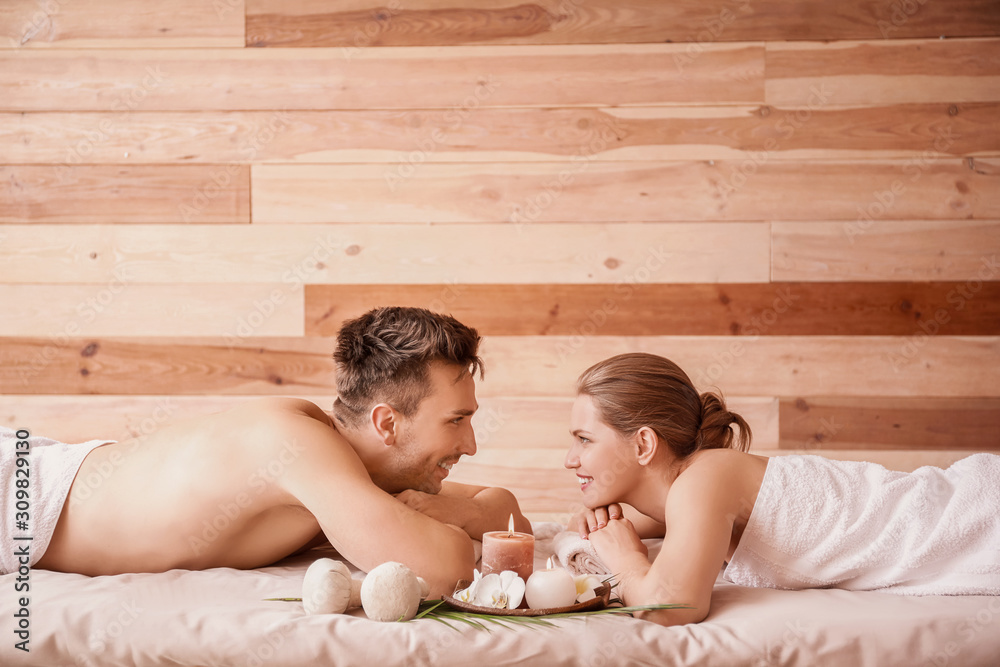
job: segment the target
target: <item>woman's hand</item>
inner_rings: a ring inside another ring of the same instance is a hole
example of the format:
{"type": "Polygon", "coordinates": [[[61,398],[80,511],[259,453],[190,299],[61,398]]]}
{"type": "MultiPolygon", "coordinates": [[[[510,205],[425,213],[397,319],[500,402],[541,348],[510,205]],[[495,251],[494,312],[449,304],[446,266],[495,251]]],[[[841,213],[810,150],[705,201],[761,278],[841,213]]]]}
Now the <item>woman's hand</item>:
{"type": "Polygon", "coordinates": [[[589,534],[606,526],[610,520],[615,520],[623,518],[624,514],[620,504],[614,503],[605,507],[599,507],[595,509],[586,509],[573,516],[569,522],[568,529],[577,531],[582,539],[588,539],[589,534]]]}
{"type": "Polygon", "coordinates": [[[609,520],[605,526],[590,533],[589,537],[599,557],[611,571],[619,575],[634,574],[644,575],[649,569],[648,550],[640,538],[631,521],[623,518],[609,520]]]}

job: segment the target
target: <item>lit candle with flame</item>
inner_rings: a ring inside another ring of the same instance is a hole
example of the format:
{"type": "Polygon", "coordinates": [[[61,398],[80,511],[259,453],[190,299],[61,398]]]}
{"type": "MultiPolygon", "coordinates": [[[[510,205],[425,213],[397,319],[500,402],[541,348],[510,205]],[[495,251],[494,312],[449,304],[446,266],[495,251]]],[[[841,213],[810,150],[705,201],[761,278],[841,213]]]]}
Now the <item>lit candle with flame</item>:
{"type": "Polygon", "coordinates": [[[533,570],[534,548],[534,536],[514,531],[514,522],[511,514],[507,531],[491,531],[483,534],[483,541],[481,572],[483,576],[508,570],[513,571],[525,581],[529,578],[533,570]]]}

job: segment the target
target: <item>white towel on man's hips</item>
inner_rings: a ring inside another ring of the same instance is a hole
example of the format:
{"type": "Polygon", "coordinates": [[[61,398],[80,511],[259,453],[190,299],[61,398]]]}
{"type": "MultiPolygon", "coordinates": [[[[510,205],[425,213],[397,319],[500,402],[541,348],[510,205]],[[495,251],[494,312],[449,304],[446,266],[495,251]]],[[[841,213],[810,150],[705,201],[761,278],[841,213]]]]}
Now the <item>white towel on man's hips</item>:
{"type": "Polygon", "coordinates": [[[85,457],[95,448],[113,441],[95,440],[77,444],[68,444],[37,436],[27,438],[30,448],[18,448],[17,431],[0,427],[0,493],[0,575],[18,571],[20,566],[31,566],[41,558],[49,544],[71,486],[85,457]],[[22,458],[27,461],[18,466],[17,459],[22,458]],[[28,553],[27,564],[21,554],[28,553]]]}
{"type": "Polygon", "coordinates": [[[958,461],[946,470],[928,466],[909,473],[890,471],[874,463],[835,461],[816,456],[772,456],[751,516],[724,576],[738,585],[790,589],[830,587],[918,595],[1000,595],[1000,455],[977,454],[958,461]]]}

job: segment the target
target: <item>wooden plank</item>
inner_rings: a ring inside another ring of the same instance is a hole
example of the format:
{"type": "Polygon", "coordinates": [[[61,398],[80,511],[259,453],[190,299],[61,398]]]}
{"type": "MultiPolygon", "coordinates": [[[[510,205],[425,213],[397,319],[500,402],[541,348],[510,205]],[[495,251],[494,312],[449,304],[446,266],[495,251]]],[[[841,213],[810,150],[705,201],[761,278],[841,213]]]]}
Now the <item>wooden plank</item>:
{"type": "Polygon", "coordinates": [[[483,335],[748,335],[908,335],[920,330],[942,308],[949,314],[934,326],[936,335],[1000,335],[1000,274],[997,281],[981,284],[974,299],[965,299],[962,309],[956,308],[956,300],[970,287],[961,282],[917,283],[808,283],[720,284],[550,285],[358,285],[348,289],[332,285],[308,285],[305,292],[305,333],[309,336],[335,336],[343,322],[378,306],[405,305],[447,312],[464,322],[471,322],[483,335]]]}
{"type": "Polygon", "coordinates": [[[964,337],[934,336],[918,330],[912,336],[764,336],[753,338],[698,336],[643,337],[527,336],[510,337],[496,336],[487,339],[483,350],[489,371],[482,389],[483,394],[570,395],[578,374],[598,361],[626,352],[648,352],[671,358],[685,370],[698,388],[719,387],[727,395],[822,396],[912,396],[935,397],[963,396],[992,397],[1000,395],[1000,337],[964,337]]]}
{"type": "Polygon", "coordinates": [[[228,343],[224,337],[204,338],[74,338],[56,331],[38,338],[18,337],[3,338],[0,347],[0,394],[134,394],[193,395],[210,394],[305,395],[334,391],[333,340],[296,338],[243,338],[228,343]]]}
{"type": "Polygon", "coordinates": [[[757,0],[750,2],[682,0],[667,3],[659,0],[635,0],[625,3],[608,0],[537,0],[529,5],[509,0],[480,0],[465,7],[441,0],[413,0],[384,3],[377,0],[342,1],[333,6],[322,0],[301,0],[293,4],[276,0],[247,0],[247,46],[342,47],[489,44],[549,44],[697,42],[764,40],[819,40],[1000,35],[1000,20],[994,1],[972,0],[905,4],[890,0],[846,0],[833,5],[822,0],[800,0],[791,6],[781,0],[757,0]]]}
{"type": "Polygon", "coordinates": [[[201,0],[169,0],[141,5],[127,0],[81,0],[41,3],[31,0],[7,0],[0,4],[0,43],[7,48],[50,48],[207,47],[242,47],[244,43],[244,0],[228,0],[216,3],[208,3],[201,0]]]}
{"type": "MultiPolygon", "coordinates": [[[[29,429],[32,433],[70,442],[101,438],[121,439],[149,434],[167,424],[198,416],[224,411],[254,398],[243,396],[122,395],[118,396],[68,395],[8,395],[0,397],[0,424],[29,429]]],[[[529,451],[564,452],[569,445],[568,421],[573,398],[554,398],[486,397],[479,400],[480,408],[473,420],[479,453],[529,451]]],[[[744,416],[752,426],[755,443],[774,448],[778,442],[778,403],[776,398],[736,397],[728,401],[729,408],[744,416]]],[[[301,396],[328,411],[331,407],[335,393],[301,396]]]]}
{"type": "Polygon", "coordinates": [[[976,159],[972,170],[967,161],[952,159],[805,162],[769,161],[765,153],[759,160],[692,162],[605,162],[458,164],[426,164],[407,173],[379,165],[254,165],[252,201],[254,223],[325,222],[559,222],[727,220],[854,220],[858,213],[887,201],[882,217],[896,219],[1000,218],[1000,160],[976,159]]]}
{"type": "MultiPolygon", "coordinates": [[[[954,306],[979,292],[982,281],[999,279],[996,256],[1000,251],[1000,221],[888,221],[871,218],[864,212],[851,222],[811,223],[777,222],[772,224],[772,279],[776,281],[913,281],[936,280],[961,281],[969,283],[961,293],[962,299],[952,296],[945,301],[954,306]]],[[[871,211],[877,213],[880,209],[873,207],[871,211]]]]}
{"type": "Polygon", "coordinates": [[[343,49],[287,49],[39,50],[27,58],[16,52],[0,52],[0,111],[160,110],[387,109],[432,108],[450,110],[459,118],[469,109],[487,106],[526,106],[531,107],[608,105],[749,104],[763,102],[763,44],[709,44],[693,62],[679,68],[675,61],[683,55],[683,45],[507,46],[458,47],[444,50],[433,47],[361,49],[356,53],[343,49]]]}
{"type": "MultiPolygon", "coordinates": [[[[726,396],[864,397],[869,396],[934,397],[1000,397],[1000,337],[929,336],[921,332],[912,336],[764,336],[746,339],[713,336],[679,337],[488,336],[482,350],[487,366],[486,380],[478,385],[478,396],[571,396],[577,375],[595,362],[623,352],[645,351],[670,357],[684,369],[700,389],[719,386],[726,396]]],[[[333,339],[253,337],[227,343],[224,338],[68,338],[52,331],[45,337],[5,337],[0,343],[0,394],[148,394],[153,382],[157,393],[187,395],[216,394],[271,394],[306,395],[333,391],[333,339]]]]}
{"type": "Polygon", "coordinates": [[[444,297],[451,285],[473,283],[614,283],[626,292],[631,285],[648,282],[767,282],[769,273],[769,227],[761,223],[567,224],[559,225],[470,224],[422,226],[412,225],[7,225],[0,228],[5,240],[0,246],[0,281],[10,283],[101,283],[115,279],[118,268],[127,267],[129,281],[145,283],[275,283],[284,291],[296,291],[305,283],[349,284],[436,284],[444,297]]]}
{"type": "Polygon", "coordinates": [[[868,398],[864,399],[815,397],[811,398],[783,398],[780,402],[780,449],[820,447],[827,449],[955,450],[1000,450],[1000,400],[993,398],[868,398]]]}
{"type": "MultiPolygon", "coordinates": [[[[164,426],[190,418],[223,411],[254,399],[232,396],[126,395],[114,396],[74,395],[8,395],[0,397],[0,424],[16,428],[26,428],[34,435],[39,435],[66,442],[81,442],[92,439],[109,439],[120,440],[152,434],[164,426]]],[[[330,398],[314,397],[302,397],[328,408],[330,404],[330,398]]]]}
{"type": "Polygon", "coordinates": [[[767,44],[766,69],[767,75],[765,100],[768,105],[857,105],[944,102],[959,103],[997,101],[1000,97],[1000,38],[949,40],[932,39],[916,40],[894,40],[822,43],[776,42],[767,44]]]}
{"type": "Polygon", "coordinates": [[[166,222],[249,223],[249,168],[231,163],[227,165],[112,166],[108,165],[0,165],[0,223],[81,223],[114,222],[147,223],[166,222]]]}
{"type": "Polygon", "coordinates": [[[237,163],[251,160],[255,163],[387,163],[401,175],[430,162],[555,161],[583,155],[603,160],[695,160],[751,158],[765,150],[769,160],[803,159],[922,158],[928,150],[938,157],[1000,156],[1000,103],[977,104],[923,104],[862,107],[785,108],[768,106],[470,109],[465,116],[437,109],[336,111],[83,112],[0,113],[0,152],[9,163],[30,164],[70,163],[82,152],[90,164],[237,163]]]}
{"type": "Polygon", "coordinates": [[[103,284],[75,285],[0,284],[0,300],[4,305],[4,313],[0,323],[0,336],[51,336],[56,338],[106,336],[221,336],[227,343],[259,336],[294,336],[303,334],[303,300],[301,291],[289,290],[285,285],[251,284],[148,285],[135,283],[124,268],[115,278],[103,284]]]}

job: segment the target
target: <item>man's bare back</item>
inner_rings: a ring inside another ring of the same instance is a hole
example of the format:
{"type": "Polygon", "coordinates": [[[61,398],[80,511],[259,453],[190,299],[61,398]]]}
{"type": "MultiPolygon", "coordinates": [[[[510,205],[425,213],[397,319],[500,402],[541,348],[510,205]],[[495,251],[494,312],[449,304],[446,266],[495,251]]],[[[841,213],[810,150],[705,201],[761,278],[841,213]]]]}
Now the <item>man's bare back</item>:
{"type": "MultiPolygon", "coordinates": [[[[226,412],[171,425],[147,437],[99,446],[87,456],[77,474],[46,552],[36,564],[39,568],[96,575],[219,567],[252,568],[267,565],[327,539],[345,558],[364,571],[389,560],[403,562],[429,582],[433,594],[447,593],[458,578],[467,577],[475,566],[471,538],[504,526],[509,514],[514,514],[519,530],[531,530],[512,494],[504,489],[441,483],[453,462],[476,451],[469,418],[476,408],[472,377],[454,382],[454,368],[441,366],[430,371],[436,389],[415,418],[428,440],[422,446],[410,442],[408,451],[422,453],[402,469],[411,471],[403,477],[432,490],[418,491],[381,470],[369,448],[366,461],[328,415],[309,401],[287,398],[258,399],[226,412]]],[[[385,456],[376,440],[374,457],[385,456]]]]}
{"type": "Polygon", "coordinates": [[[37,567],[93,575],[220,567],[251,568],[270,564],[298,550],[322,532],[316,518],[281,484],[285,473],[309,451],[293,417],[311,419],[330,428],[330,446],[351,449],[333,429],[331,420],[313,404],[293,399],[268,399],[253,401],[229,411],[166,427],[151,436],[100,446],[88,455],[78,473],[77,480],[102,479],[98,485],[74,483],[48,548],[37,567]],[[261,428],[274,431],[262,438],[261,428]]]}

